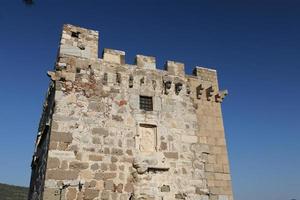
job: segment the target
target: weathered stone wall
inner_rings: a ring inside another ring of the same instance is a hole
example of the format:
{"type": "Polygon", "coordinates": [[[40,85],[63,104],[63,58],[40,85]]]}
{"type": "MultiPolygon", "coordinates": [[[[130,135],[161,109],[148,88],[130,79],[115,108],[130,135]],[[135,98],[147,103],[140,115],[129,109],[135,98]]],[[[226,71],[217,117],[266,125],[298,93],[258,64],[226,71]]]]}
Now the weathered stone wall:
{"type": "Polygon", "coordinates": [[[45,102],[43,106],[43,112],[40,121],[38,130],[38,134],[36,140],[35,149],[31,165],[32,171],[28,196],[28,199],[42,199],[44,188],[45,175],[46,169],[47,157],[49,142],[50,130],[52,114],[53,114],[55,88],[53,82],[51,82],[47,93],[45,102]]]}
{"type": "Polygon", "coordinates": [[[185,75],[184,64],[172,61],[166,63],[166,71],[156,69],[155,57],[137,55],[135,65],[125,64],[125,52],[109,49],[104,50],[102,59],[97,59],[98,45],[98,32],[67,25],[64,25],[59,54],[55,71],[48,73],[55,85],[55,105],[52,119],[43,199],[47,200],[70,199],[119,199],[124,200],[133,199],[163,200],[175,199],[232,200],[232,193],[220,103],[226,95],[226,91],[220,92],[218,86],[216,72],[207,68],[196,67],[194,76],[185,75]],[[153,105],[153,111],[146,111],[140,108],[140,96],[152,97],[153,105]]]}

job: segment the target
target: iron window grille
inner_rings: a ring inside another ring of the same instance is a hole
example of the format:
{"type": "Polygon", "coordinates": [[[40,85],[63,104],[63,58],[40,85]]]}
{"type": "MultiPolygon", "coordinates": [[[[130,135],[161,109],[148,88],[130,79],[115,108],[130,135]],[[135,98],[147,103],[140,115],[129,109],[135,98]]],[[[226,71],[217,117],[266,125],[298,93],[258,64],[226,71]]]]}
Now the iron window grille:
{"type": "Polygon", "coordinates": [[[140,109],[147,111],[153,111],[153,101],[152,97],[144,96],[140,96],[140,109]]]}

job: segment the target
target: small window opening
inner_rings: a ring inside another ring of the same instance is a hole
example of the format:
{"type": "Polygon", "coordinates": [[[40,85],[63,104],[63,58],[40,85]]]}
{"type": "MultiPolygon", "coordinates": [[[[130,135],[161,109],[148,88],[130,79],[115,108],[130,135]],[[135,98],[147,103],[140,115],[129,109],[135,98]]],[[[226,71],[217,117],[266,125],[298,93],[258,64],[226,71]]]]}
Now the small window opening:
{"type": "Polygon", "coordinates": [[[81,69],[80,68],[76,68],[76,73],[80,73],[81,71],[81,69]]]}
{"type": "Polygon", "coordinates": [[[107,73],[104,73],[103,80],[102,81],[103,85],[107,85],[108,80],[108,76],[107,73]]]}
{"type": "Polygon", "coordinates": [[[80,32],[71,32],[71,36],[75,38],[79,38],[79,36],[80,32]]]}
{"type": "Polygon", "coordinates": [[[182,89],[183,85],[182,83],[176,83],[175,86],[175,91],[176,95],[178,95],[182,89]]]}
{"type": "Polygon", "coordinates": [[[145,82],[145,78],[143,76],[140,80],[140,85],[144,84],[145,82]]]}
{"type": "Polygon", "coordinates": [[[140,96],[140,109],[147,111],[153,111],[153,101],[152,97],[144,96],[140,96]]]}
{"type": "Polygon", "coordinates": [[[186,88],[186,93],[189,94],[191,93],[191,90],[189,85],[187,85],[186,88]]]}
{"type": "Polygon", "coordinates": [[[116,73],[116,82],[119,84],[121,84],[121,74],[120,73],[116,73]]]}
{"type": "Polygon", "coordinates": [[[129,88],[132,88],[133,86],[133,82],[134,80],[132,75],[130,75],[129,78],[129,88]]]}
{"type": "Polygon", "coordinates": [[[155,91],[157,84],[155,80],[152,80],[152,86],[155,91]]]}
{"type": "Polygon", "coordinates": [[[164,81],[164,86],[165,94],[169,94],[169,91],[168,91],[172,86],[172,82],[170,81],[166,81],[165,83],[164,81]]]}
{"type": "Polygon", "coordinates": [[[93,70],[91,65],[88,65],[88,68],[90,72],[90,76],[94,76],[94,70],[93,70]]]}

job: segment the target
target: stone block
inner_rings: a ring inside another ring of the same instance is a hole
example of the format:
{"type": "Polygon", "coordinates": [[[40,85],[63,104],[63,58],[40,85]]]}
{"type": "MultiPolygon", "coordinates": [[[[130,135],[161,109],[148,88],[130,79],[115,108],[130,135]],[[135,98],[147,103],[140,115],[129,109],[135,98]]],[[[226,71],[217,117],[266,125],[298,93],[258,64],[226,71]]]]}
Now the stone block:
{"type": "Polygon", "coordinates": [[[90,155],[89,156],[89,160],[92,161],[102,161],[103,157],[100,155],[92,154],[90,155]]]}
{"type": "Polygon", "coordinates": [[[119,156],[123,155],[123,150],[121,149],[116,148],[112,148],[111,153],[112,155],[116,155],[119,156]]]}
{"type": "Polygon", "coordinates": [[[179,152],[164,152],[164,156],[167,158],[174,159],[178,159],[179,158],[178,153],[179,152]]]}
{"type": "Polygon", "coordinates": [[[94,56],[91,47],[87,46],[83,48],[85,49],[79,47],[67,44],[64,44],[60,46],[60,54],[65,55],[69,55],[77,57],[88,58],[94,58],[94,56]]]}
{"type": "Polygon", "coordinates": [[[182,142],[189,143],[197,143],[198,141],[198,137],[197,136],[187,135],[182,135],[181,138],[182,142]]]}
{"type": "Polygon", "coordinates": [[[58,142],[52,141],[50,141],[49,146],[49,150],[57,150],[58,144],[58,142]]]}
{"type": "Polygon", "coordinates": [[[47,161],[47,168],[50,169],[59,168],[60,164],[60,160],[57,158],[55,158],[49,157],[47,161]]]}
{"type": "Polygon", "coordinates": [[[63,180],[72,180],[77,179],[77,178],[79,174],[79,170],[68,170],[56,169],[54,170],[50,169],[52,170],[48,169],[46,175],[46,179],[50,179],[63,180]]]}
{"type": "Polygon", "coordinates": [[[117,169],[117,165],[113,163],[109,165],[110,170],[112,171],[116,171],[117,169]]]}
{"type": "Polygon", "coordinates": [[[230,174],[224,173],[215,173],[215,179],[218,180],[226,180],[227,181],[231,180],[231,178],[230,174]]]}
{"type": "Polygon", "coordinates": [[[108,136],[109,134],[107,129],[100,127],[96,128],[93,128],[92,130],[92,134],[94,134],[104,136],[108,136]]]}
{"type": "Polygon", "coordinates": [[[99,169],[99,165],[97,163],[93,163],[95,164],[92,164],[90,168],[92,168],[90,169],[94,171],[98,169],[99,169]]]}
{"type": "Polygon", "coordinates": [[[109,190],[114,191],[115,189],[114,182],[111,180],[107,180],[105,181],[104,182],[104,188],[105,190],[109,190]]]}
{"type": "Polygon", "coordinates": [[[118,176],[117,175],[115,172],[109,172],[105,173],[99,172],[101,173],[96,173],[95,175],[95,179],[100,180],[105,180],[112,179],[118,176]]]}
{"type": "Polygon", "coordinates": [[[160,150],[167,150],[167,143],[165,142],[161,142],[160,145],[160,150]]]}
{"type": "Polygon", "coordinates": [[[109,200],[110,196],[110,192],[106,191],[102,191],[101,198],[101,200],[109,200]]]}
{"type": "Polygon", "coordinates": [[[43,195],[43,200],[58,200],[58,198],[57,194],[59,194],[59,189],[55,188],[45,188],[43,195]]]}
{"type": "Polygon", "coordinates": [[[130,182],[129,182],[125,184],[124,191],[128,193],[132,193],[134,189],[133,184],[130,182]]]}
{"type": "Polygon", "coordinates": [[[73,139],[73,138],[71,133],[64,132],[60,132],[52,131],[51,134],[51,140],[54,141],[69,143],[71,143],[73,139]]]}
{"type": "Polygon", "coordinates": [[[93,137],[92,139],[92,143],[95,144],[101,144],[101,139],[96,137],[93,137]]]}
{"type": "Polygon", "coordinates": [[[100,167],[102,171],[107,171],[108,169],[108,164],[104,163],[101,163],[101,167],[100,167]]]}
{"type": "Polygon", "coordinates": [[[194,152],[199,153],[210,153],[209,145],[205,144],[201,144],[197,143],[196,144],[192,144],[191,146],[191,150],[194,152]]]}
{"type": "Polygon", "coordinates": [[[112,115],[112,119],[116,121],[120,122],[124,121],[122,117],[118,115],[112,115]]]}
{"type": "Polygon", "coordinates": [[[66,200],[72,200],[76,199],[77,194],[77,190],[74,188],[68,188],[67,191],[66,200]]]}
{"type": "Polygon", "coordinates": [[[87,169],[89,166],[90,165],[86,162],[72,161],[71,163],[70,161],[69,168],[72,169],[76,169],[80,170],[87,169]]]}
{"type": "Polygon", "coordinates": [[[112,156],[111,158],[111,162],[114,163],[118,161],[118,158],[116,156],[112,156]]]}
{"type": "Polygon", "coordinates": [[[112,192],[111,195],[111,199],[114,200],[120,200],[118,198],[119,194],[115,192],[112,192]]]}
{"type": "Polygon", "coordinates": [[[99,195],[99,190],[93,189],[86,189],[84,192],[84,199],[87,200],[92,200],[98,197],[99,195]]]}
{"type": "Polygon", "coordinates": [[[205,188],[196,187],[195,189],[195,193],[201,195],[209,195],[209,190],[205,188]]]}
{"type": "Polygon", "coordinates": [[[206,163],[205,166],[205,171],[212,172],[216,171],[214,169],[214,164],[212,164],[206,163]]]}
{"type": "MultiPolygon", "coordinates": [[[[89,101],[88,109],[92,111],[99,112],[103,112],[105,107],[105,105],[103,105],[100,103],[99,102],[91,101],[90,103],[89,101]]],[[[101,95],[100,92],[99,95],[101,95]]]]}

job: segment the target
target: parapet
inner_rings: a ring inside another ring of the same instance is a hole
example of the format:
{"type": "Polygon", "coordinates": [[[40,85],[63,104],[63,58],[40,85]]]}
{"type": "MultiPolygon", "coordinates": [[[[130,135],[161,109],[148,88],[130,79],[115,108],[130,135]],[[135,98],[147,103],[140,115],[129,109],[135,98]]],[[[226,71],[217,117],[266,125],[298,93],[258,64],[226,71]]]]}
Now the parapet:
{"type": "Polygon", "coordinates": [[[213,69],[206,68],[204,67],[196,66],[193,71],[193,75],[197,76],[197,77],[203,81],[215,83],[217,83],[217,71],[213,69]]]}
{"type": "Polygon", "coordinates": [[[136,54],[135,63],[139,68],[153,69],[156,69],[156,58],[151,56],[137,55],[136,54]]]}
{"type": "Polygon", "coordinates": [[[103,60],[109,62],[119,64],[125,64],[125,53],[124,51],[109,49],[105,48],[103,52],[103,60]]]}
{"type": "MultiPolygon", "coordinates": [[[[63,56],[66,55],[96,60],[98,59],[98,43],[99,35],[98,31],[96,31],[79,27],[68,24],[65,24],[63,30],[60,46],[59,55],[63,56]]],[[[125,52],[123,51],[105,48],[102,54],[103,61],[122,65],[125,64],[125,52]]],[[[139,68],[154,70],[156,69],[156,58],[152,56],[136,55],[135,62],[134,64],[139,68]]],[[[173,61],[167,61],[164,67],[168,72],[171,75],[183,77],[185,76],[185,67],[184,63],[173,61]]],[[[193,74],[202,80],[216,82],[216,72],[215,70],[197,66],[194,70],[193,74]]]]}
{"type": "Polygon", "coordinates": [[[165,65],[165,69],[169,72],[169,74],[177,76],[185,76],[185,73],[184,64],[179,62],[171,61],[167,61],[165,65]]]}
{"type": "MultiPolygon", "coordinates": [[[[124,51],[112,49],[104,48],[102,55],[102,58],[98,58],[98,45],[99,33],[96,31],[74,26],[69,24],[64,25],[61,40],[59,54],[60,57],[67,57],[69,56],[81,58],[90,63],[92,63],[88,60],[106,62],[110,64],[123,65],[126,67],[136,67],[137,69],[152,70],[157,70],[156,62],[156,58],[152,56],[140,55],[136,55],[134,65],[126,64],[125,59],[126,54],[124,51]]],[[[219,91],[218,85],[217,74],[216,70],[207,68],[206,67],[196,66],[193,71],[193,75],[185,75],[185,64],[180,62],[172,61],[168,60],[163,67],[167,71],[163,71],[163,81],[166,88],[165,93],[167,94],[170,89],[175,88],[177,94],[184,86],[189,93],[191,87],[195,87],[197,91],[195,95],[197,99],[203,99],[205,98],[209,101],[214,100],[217,102],[221,102],[227,94],[227,91],[219,91]],[[184,80],[188,80],[189,84],[185,85],[183,84],[184,80]],[[172,84],[176,84],[173,87],[172,84]]],[[[62,77],[67,80],[74,80],[76,75],[71,76],[68,74],[59,74],[60,72],[49,74],[53,80],[57,79],[62,77]]],[[[117,72],[116,79],[120,79],[121,75],[117,72]]],[[[133,83],[133,77],[129,80],[131,86],[133,83]]]]}

